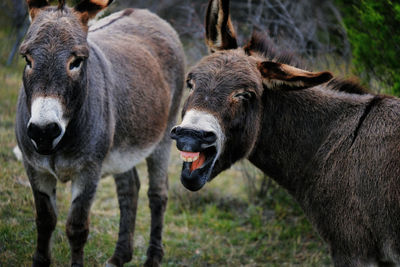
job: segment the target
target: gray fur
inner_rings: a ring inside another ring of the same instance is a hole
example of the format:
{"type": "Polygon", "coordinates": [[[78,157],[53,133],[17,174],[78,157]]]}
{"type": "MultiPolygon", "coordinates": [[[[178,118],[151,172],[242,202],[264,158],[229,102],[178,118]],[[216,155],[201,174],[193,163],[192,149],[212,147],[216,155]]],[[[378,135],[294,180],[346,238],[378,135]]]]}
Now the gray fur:
{"type": "MultiPolygon", "coordinates": [[[[146,265],[153,266],[160,265],[163,253],[161,240],[163,219],[167,198],[167,170],[170,142],[167,132],[174,123],[182,92],[184,69],[184,54],[177,34],[166,22],[146,10],[130,9],[113,14],[97,22],[87,30],[88,13],[67,8],[41,7],[34,12],[34,20],[21,47],[21,53],[31,57],[33,68],[24,71],[24,84],[20,91],[16,123],[16,136],[33,190],[37,212],[38,240],[33,266],[47,266],[50,262],[49,242],[56,220],[54,200],[56,182],[72,181],[72,201],[67,222],[67,234],[71,248],[71,265],[83,266],[83,249],[89,230],[89,212],[102,172],[103,161],[114,152],[127,152],[135,163],[148,157],[149,162],[150,184],[149,192],[152,217],[150,245],[146,265]],[[38,153],[27,135],[27,129],[32,99],[38,96],[59,98],[63,104],[68,125],[65,134],[56,149],[48,156],[38,153]],[[85,53],[85,45],[88,50],[88,57],[83,64],[80,80],[67,71],[70,49],[76,49],[77,45],[80,52],[85,53]],[[67,87],[77,79],[79,86],[67,87]],[[147,151],[138,153],[134,151],[147,151]]],[[[131,259],[138,192],[140,184],[133,162],[129,171],[114,169],[115,178],[121,213],[120,231],[115,253],[109,260],[108,265],[121,266],[131,259]]]]}

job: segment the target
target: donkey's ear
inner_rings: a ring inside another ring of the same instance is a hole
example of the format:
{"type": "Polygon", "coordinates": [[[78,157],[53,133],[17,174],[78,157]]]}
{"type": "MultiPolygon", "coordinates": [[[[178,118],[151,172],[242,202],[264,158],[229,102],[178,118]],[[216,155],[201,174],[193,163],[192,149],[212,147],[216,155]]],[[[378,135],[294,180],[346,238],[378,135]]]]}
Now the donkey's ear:
{"type": "Polygon", "coordinates": [[[232,25],[229,13],[229,0],[210,0],[207,8],[205,25],[206,31],[206,43],[212,53],[213,52],[219,50],[233,49],[238,48],[234,29],[232,25]]]}
{"type": "Polygon", "coordinates": [[[50,4],[46,1],[48,0],[26,0],[28,6],[29,16],[30,16],[30,20],[33,21],[35,17],[41,8],[49,5],[50,4]]]}
{"type": "Polygon", "coordinates": [[[87,24],[88,20],[96,16],[96,14],[108,6],[114,1],[112,0],[83,0],[77,4],[74,8],[80,15],[81,21],[85,24],[87,24]]]}
{"type": "Polygon", "coordinates": [[[283,85],[286,85],[286,88],[291,88],[295,90],[312,87],[326,82],[330,80],[334,76],[329,72],[310,72],[297,68],[288,65],[270,61],[267,61],[258,63],[258,68],[261,73],[263,79],[263,83],[266,87],[271,89],[278,88],[283,85]]]}

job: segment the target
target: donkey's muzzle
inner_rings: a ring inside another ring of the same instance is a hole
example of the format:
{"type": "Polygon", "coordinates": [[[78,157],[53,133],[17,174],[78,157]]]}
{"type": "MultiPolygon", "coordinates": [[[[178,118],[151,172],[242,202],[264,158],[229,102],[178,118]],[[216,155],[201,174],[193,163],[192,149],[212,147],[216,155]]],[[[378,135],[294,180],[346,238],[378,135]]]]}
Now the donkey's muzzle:
{"type": "Polygon", "coordinates": [[[51,123],[44,125],[39,125],[32,123],[28,123],[27,134],[31,140],[34,146],[38,153],[43,154],[51,154],[56,146],[60,140],[60,137],[62,133],[62,127],[57,123],[51,123]]]}
{"type": "Polygon", "coordinates": [[[177,148],[181,151],[196,152],[202,151],[207,148],[214,145],[217,139],[216,134],[212,132],[200,130],[196,130],[185,128],[177,126],[171,130],[170,137],[176,141],[177,148]]]}

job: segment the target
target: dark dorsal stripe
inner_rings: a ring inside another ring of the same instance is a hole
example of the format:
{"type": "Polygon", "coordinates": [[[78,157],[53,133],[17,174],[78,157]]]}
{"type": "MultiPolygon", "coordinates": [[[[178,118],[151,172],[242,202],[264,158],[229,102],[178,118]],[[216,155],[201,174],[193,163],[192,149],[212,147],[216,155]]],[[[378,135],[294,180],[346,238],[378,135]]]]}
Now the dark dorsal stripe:
{"type": "Polygon", "coordinates": [[[357,94],[362,95],[371,93],[365,88],[356,81],[347,79],[333,78],[327,85],[327,87],[332,90],[350,93],[353,94],[357,94]]]}
{"type": "Polygon", "coordinates": [[[372,108],[378,104],[381,100],[385,98],[385,97],[380,95],[376,95],[366,106],[362,115],[360,118],[356,128],[354,132],[351,144],[351,146],[353,145],[358,135],[360,129],[367,116],[370,112],[372,108]]]}
{"type": "Polygon", "coordinates": [[[122,15],[112,20],[106,24],[100,27],[96,28],[92,30],[89,30],[89,32],[94,32],[105,28],[109,26],[117,21],[121,19],[125,16],[128,16],[134,12],[134,10],[133,8],[129,8],[125,10],[122,14],[122,15]]]}
{"type": "Polygon", "coordinates": [[[299,68],[303,68],[301,62],[293,53],[286,51],[280,51],[276,46],[273,41],[264,34],[258,31],[254,31],[252,35],[251,39],[248,43],[244,48],[245,52],[249,55],[253,53],[258,54],[268,60],[273,60],[277,62],[290,65],[299,68]]]}

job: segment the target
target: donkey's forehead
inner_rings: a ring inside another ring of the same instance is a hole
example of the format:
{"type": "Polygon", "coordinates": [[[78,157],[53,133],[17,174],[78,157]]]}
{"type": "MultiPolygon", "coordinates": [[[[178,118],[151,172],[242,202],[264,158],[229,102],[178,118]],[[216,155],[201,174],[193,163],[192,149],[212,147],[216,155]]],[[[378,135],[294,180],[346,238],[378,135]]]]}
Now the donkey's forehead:
{"type": "MultiPolygon", "coordinates": [[[[23,43],[22,47],[27,46],[33,46],[31,47],[26,47],[33,49],[42,43],[48,43],[54,40],[57,43],[64,44],[64,46],[80,44],[86,40],[86,32],[76,15],[68,7],[61,10],[54,7],[47,7],[42,10],[35,18],[30,27],[23,43]]],[[[55,45],[53,41],[51,45],[55,45]]]]}
{"type": "Polygon", "coordinates": [[[59,9],[57,7],[53,6],[49,6],[41,9],[37,16],[35,16],[35,18],[32,23],[32,25],[36,24],[47,23],[54,23],[61,20],[61,21],[65,22],[69,20],[71,21],[75,21],[79,24],[79,18],[72,8],[66,7],[59,9]]]}
{"type": "Polygon", "coordinates": [[[200,61],[198,65],[203,65],[207,64],[212,65],[224,66],[228,64],[235,63],[250,63],[250,57],[248,57],[245,53],[243,49],[239,48],[240,49],[236,49],[217,51],[205,57],[200,61]]]}
{"type": "Polygon", "coordinates": [[[209,74],[211,73],[217,75],[226,72],[234,72],[239,74],[242,73],[251,73],[255,70],[256,66],[256,62],[252,58],[248,56],[240,49],[235,50],[219,51],[205,57],[196,65],[191,69],[191,73],[194,75],[205,73],[209,74]]]}
{"type": "Polygon", "coordinates": [[[235,50],[228,50],[214,53],[204,58],[195,66],[190,71],[191,75],[196,81],[196,87],[208,85],[212,84],[212,87],[217,87],[220,85],[233,89],[239,87],[251,87],[256,88],[261,86],[261,76],[256,66],[256,62],[254,58],[247,56],[240,48],[235,50]]]}

